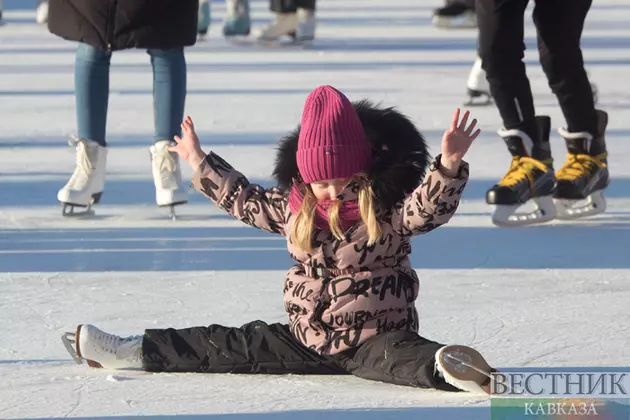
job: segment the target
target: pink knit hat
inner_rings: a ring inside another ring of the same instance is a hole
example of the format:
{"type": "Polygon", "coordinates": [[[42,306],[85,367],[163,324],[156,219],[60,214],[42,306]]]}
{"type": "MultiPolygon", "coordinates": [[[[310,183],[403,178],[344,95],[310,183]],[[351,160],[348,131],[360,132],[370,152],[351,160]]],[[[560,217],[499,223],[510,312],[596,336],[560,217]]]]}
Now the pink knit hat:
{"type": "Polygon", "coordinates": [[[330,86],[320,86],[309,95],[304,105],[296,155],[299,172],[304,182],[308,183],[337,178],[348,178],[359,172],[368,170],[372,163],[371,148],[357,114],[348,98],[338,90],[330,86]]]}

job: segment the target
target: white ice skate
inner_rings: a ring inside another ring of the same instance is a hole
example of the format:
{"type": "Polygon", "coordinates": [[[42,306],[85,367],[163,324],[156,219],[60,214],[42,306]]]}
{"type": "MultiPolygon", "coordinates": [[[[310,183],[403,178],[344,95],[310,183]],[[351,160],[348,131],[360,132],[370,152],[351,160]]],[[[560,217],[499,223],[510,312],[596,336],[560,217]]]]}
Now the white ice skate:
{"type": "Polygon", "coordinates": [[[39,3],[36,10],[36,22],[39,24],[46,24],[48,20],[48,13],[49,7],[48,0],[39,0],[39,3]]]}
{"type": "Polygon", "coordinates": [[[297,13],[278,13],[272,23],[255,32],[255,37],[258,42],[273,42],[284,36],[291,36],[296,33],[298,25],[298,18],[297,13]]]}
{"type": "Polygon", "coordinates": [[[491,96],[489,84],[487,81],[485,72],[482,68],[482,61],[480,57],[477,57],[470,72],[467,82],[467,94],[469,98],[465,105],[470,106],[482,106],[491,104],[491,96]]]}
{"type": "Polygon", "coordinates": [[[78,326],[74,333],[67,332],[62,337],[62,341],[70,354],[79,365],[85,360],[90,367],[110,369],[114,370],[119,369],[142,369],[142,347],[143,335],[125,337],[125,338],[110,334],[103,331],[92,325],[87,324],[83,324],[78,326]]]}
{"type": "Polygon", "coordinates": [[[315,37],[316,23],[316,19],[314,10],[299,8],[297,10],[297,16],[298,20],[295,39],[297,43],[305,44],[306,43],[312,43],[315,37]]]}
{"type": "Polygon", "coordinates": [[[68,143],[72,146],[76,146],[76,168],[67,184],[59,191],[57,197],[59,202],[63,204],[62,215],[67,216],[93,214],[91,206],[100,202],[104,187],[107,155],[107,148],[100,145],[93,141],[72,137],[68,143]],[[82,207],[87,209],[83,212],[75,212],[74,207],[82,207]]]}
{"type": "Polygon", "coordinates": [[[170,217],[175,219],[174,206],[184,204],[188,202],[188,193],[183,185],[178,157],[176,153],[168,151],[168,146],[173,144],[169,140],[164,140],[155,143],[150,149],[152,160],[152,170],[156,192],[156,202],[159,207],[170,207],[170,217]]]}
{"type": "Polygon", "coordinates": [[[461,390],[479,394],[489,395],[491,391],[491,383],[493,370],[479,352],[472,348],[460,345],[449,345],[441,348],[436,352],[435,359],[435,369],[444,379],[448,383],[461,390]]]}

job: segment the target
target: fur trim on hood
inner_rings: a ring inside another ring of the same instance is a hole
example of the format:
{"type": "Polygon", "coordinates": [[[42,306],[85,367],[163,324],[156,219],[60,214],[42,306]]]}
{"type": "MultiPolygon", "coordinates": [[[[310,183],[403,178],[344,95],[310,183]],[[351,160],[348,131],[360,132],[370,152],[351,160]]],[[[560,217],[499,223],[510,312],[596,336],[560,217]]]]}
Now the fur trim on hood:
{"type": "MultiPolygon", "coordinates": [[[[375,105],[370,100],[363,100],[353,103],[371,146],[375,157],[374,163],[368,175],[372,182],[372,187],[382,210],[390,209],[400,202],[420,184],[424,177],[426,169],[430,159],[425,139],[410,120],[394,108],[382,108],[375,105]]],[[[296,155],[300,126],[299,126],[280,140],[273,175],[277,182],[278,187],[287,191],[291,188],[294,179],[300,179],[296,159],[296,155]]]]}

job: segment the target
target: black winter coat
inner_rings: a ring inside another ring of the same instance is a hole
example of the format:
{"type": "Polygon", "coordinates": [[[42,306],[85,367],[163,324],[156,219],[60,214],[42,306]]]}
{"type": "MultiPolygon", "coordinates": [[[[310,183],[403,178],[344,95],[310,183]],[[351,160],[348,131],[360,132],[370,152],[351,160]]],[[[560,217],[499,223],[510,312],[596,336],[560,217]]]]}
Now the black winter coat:
{"type": "Polygon", "coordinates": [[[194,45],[197,37],[198,0],[49,0],[48,28],[51,33],[67,40],[82,42],[107,51],[136,48],[147,49],[169,49],[194,45]]]}

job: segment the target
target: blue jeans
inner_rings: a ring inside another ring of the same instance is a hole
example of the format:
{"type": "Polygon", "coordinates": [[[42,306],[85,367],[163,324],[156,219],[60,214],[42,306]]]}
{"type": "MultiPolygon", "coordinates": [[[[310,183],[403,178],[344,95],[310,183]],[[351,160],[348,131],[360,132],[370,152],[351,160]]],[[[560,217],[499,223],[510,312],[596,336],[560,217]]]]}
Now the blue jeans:
{"type": "MultiPolygon", "coordinates": [[[[81,138],[95,141],[106,147],[106,127],[109,91],[109,77],[111,54],[83,43],[79,43],[76,54],[75,63],[75,90],[77,125],[77,135],[81,138]]],[[[187,80],[186,63],[183,48],[167,50],[160,50],[152,49],[146,50],[151,58],[153,74],[154,141],[167,140],[172,140],[175,135],[181,135],[180,125],[183,119],[186,94],[186,84],[187,80]]]]}

